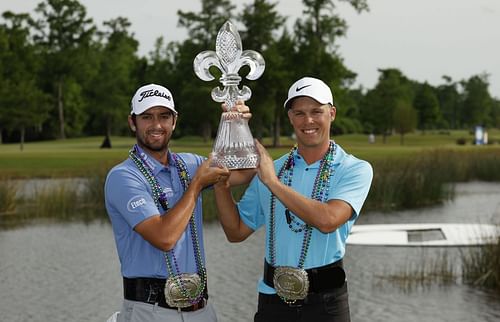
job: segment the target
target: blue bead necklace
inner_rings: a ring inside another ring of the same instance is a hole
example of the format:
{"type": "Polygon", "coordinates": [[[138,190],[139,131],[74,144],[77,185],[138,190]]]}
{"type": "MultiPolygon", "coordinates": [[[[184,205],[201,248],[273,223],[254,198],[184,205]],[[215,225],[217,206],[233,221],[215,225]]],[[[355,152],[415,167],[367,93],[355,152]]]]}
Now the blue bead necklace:
{"type": "MultiPolygon", "coordinates": [[[[336,146],[334,141],[330,141],[329,148],[321,160],[311,194],[311,199],[323,202],[327,201],[330,183],[330,180],[334,173],[333,163],[336,152],[336,146]]],[[[312,227],[305,223],[300,223],[286,208],[285,213],[288,226],[293,232],[298,233],[304,232],[303,240],[299,259],[298,268],[303,268],[307,255],[312,234],[312,227]]],[[[276,224],[275,214],[276,202],[276,196],[271,193],[269,228],[268,234],[269,238],[269,250],[268,254],[271,265],[276,266],[276,246],[275,242],[276,224]]],[[[288,186],[291,186],[293,177],[293,171],[295,163],[294,156],[299,148],[295,145],[290,151],[287,159],[278,172],[278,178],[288,186]]]]}

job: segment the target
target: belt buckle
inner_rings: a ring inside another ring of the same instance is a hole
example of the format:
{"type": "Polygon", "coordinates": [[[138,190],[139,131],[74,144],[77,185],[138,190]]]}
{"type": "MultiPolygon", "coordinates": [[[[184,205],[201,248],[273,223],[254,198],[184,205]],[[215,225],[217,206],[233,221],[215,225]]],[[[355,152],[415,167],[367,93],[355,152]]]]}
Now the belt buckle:
{"type": "Polygon", "coordinates": [[[200,289],[201,283],[201,279],[198,274],[188,274],[184,273],[179,275],[169,277],[166,282],[165,287],[165,297],[166,301],[169,306],[174,307],[181,309],[190,307],[195,305],[190,301],[192,297],[193,299],[197,296],[196,292],[200,289]],[[191,298],[190,298],[187,298],[181,289],[182,286],[188,294],[191,298]]]}
{"type": "MultiPolygon", "coordinates": [[[[309,281],[307,273],[304,269],[287,266],[277,266],[274,272],[273,280],[276,292],[281,299],[288,305],[295,304],[299,300],[303,300],[307,296],[309,288],[309,281]]],[[[301,306],[303,304],[297,304],[301,306]]]]}

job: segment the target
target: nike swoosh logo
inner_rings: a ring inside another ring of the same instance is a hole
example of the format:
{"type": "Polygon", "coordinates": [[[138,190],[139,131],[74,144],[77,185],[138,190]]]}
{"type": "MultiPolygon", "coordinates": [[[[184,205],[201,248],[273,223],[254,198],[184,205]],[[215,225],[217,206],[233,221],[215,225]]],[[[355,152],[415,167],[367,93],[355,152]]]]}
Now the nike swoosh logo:
{"type": "Polygon", "coordinates": [[[310,86],[311,86],[311,84],[309,85],[304,85],[306,86],[298,87],[296,88],[296,92],[298,92],[305,88],[309,87],[310,86]]]}

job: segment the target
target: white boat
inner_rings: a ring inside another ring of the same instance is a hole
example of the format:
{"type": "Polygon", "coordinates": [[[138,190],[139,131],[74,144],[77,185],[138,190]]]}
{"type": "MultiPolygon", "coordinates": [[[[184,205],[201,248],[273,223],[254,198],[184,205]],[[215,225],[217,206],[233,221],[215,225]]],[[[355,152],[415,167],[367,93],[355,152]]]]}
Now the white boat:
{"type": "Polygon", "coordinates": [[[408,246],[470,246],[491,244],[497,242],[500,237],[500,226],[488,224],[450,223],[428,223],[424,224],[384,224],[354,225],[347,240],[347,244],[356,245],[408,246]]]}

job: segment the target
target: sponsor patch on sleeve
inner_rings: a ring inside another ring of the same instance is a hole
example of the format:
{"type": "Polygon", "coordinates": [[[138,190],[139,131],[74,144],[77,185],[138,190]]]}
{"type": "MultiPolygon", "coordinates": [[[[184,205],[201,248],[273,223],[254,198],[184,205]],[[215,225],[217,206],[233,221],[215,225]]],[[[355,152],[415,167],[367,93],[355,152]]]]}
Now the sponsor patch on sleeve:
{"type": "Polygon", "coordinates": [[[146,200],[143,196],[139,195],[133,197],[128,201],[127,205],[127,209],[130,211],[134,211],[143,206],[146,205],[146,200]]]}

